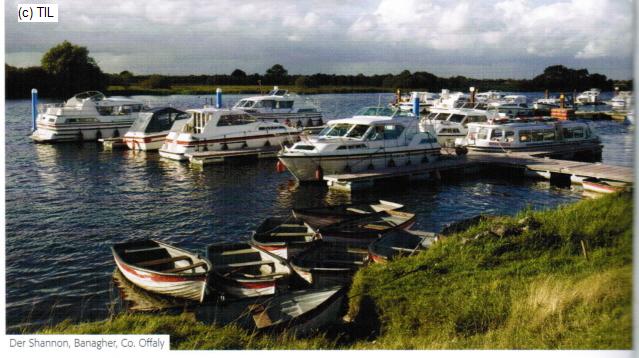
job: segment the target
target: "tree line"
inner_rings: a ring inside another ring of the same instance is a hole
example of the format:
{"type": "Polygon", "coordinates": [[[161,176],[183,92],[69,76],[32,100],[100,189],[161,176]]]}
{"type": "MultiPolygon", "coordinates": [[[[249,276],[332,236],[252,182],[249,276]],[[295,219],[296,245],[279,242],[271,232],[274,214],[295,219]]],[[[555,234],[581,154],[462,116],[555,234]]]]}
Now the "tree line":
{"type": "Polygon", "coordinates": [[[443,89],[467,91],[472,86],[482,91],[491,89],[506,91],[544,91],[563,92],[581,91],[591,88],[610,90],[617,86],[623,89],[632,89],[632,81],[614,81],[601,74],[591,73],[586,69],[573,69],[560,65],[549,66],[540,74],[531,79],[478,79],[461,76],[444,78],[425,71],[412,72],[405,70],[398,74],[363,75],[342,75],[318,73],[310,75],[292,75],[280,64],[275,64],[263,74],[248,74],[239,68],[228,74],[173,76],[156,74],[150,75],[136,75],[128,71],[112,74],[103,73],[86,48],[65,41],[50,49],[42,58],[40,66],[21,68],[5,65],[6,85],[6,98],[24,98],[29,96],[31,88],[38,88],[41,97],[67,98],[76,93],[88,90],[106,91],[109,86],[120,86],[125,89],[133,87],[147,89],[168,89],[177,85],[193,85],[216,86],[233,85],[294,86],[299,90],[326,86],[375,88],[381,91],[393,91],[398,88],[405,90],[427,90],[436,93],[443,89]]]}

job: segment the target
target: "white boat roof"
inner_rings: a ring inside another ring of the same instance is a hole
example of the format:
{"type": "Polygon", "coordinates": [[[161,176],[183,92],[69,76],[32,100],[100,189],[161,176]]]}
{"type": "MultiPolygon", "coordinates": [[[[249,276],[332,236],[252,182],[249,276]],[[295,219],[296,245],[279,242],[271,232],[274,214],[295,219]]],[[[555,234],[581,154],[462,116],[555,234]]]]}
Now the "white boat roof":
{"type": "Polygon", "coordinates": [[[471,108],[459,108],[461,107],[449,108],[438,107],[436,108],[431,108],[430,111],[432,113],[444,113],[455,114],[468,115],[485,116],[487,115],[486,110],[477,109],[471,108]]]}
{"type": "Polygon", "coordinates": [[[542,122],[536,121],[532,122],[520,121],[500,122],[496,122],[490,123],[491,122],[481,123],[477,122],[468,124],[468,126],[494,128],[500,127],[515,128],[554,128],[557,124],[563,127],[588,126],[587,123],[567,120],[569,121],[546,122],[542,122]]]}

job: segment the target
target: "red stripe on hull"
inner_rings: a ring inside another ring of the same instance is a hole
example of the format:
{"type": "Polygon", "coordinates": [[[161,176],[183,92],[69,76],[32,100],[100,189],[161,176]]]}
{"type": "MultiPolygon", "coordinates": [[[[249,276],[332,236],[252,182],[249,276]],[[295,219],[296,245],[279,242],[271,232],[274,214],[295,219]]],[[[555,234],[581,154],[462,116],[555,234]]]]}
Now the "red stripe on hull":
{"type": "Polygon", "coordinates": [[[130,266],[116,259],[120,268],[133,275],[145,280],[149,280],[155,282],[176,282],[199,281],[206,281],[206,274],[189,277],[185,277],[173,275],[161,275],[149,272],[148,274],[144,275],[139,274],[137,271],[130,266]]]}

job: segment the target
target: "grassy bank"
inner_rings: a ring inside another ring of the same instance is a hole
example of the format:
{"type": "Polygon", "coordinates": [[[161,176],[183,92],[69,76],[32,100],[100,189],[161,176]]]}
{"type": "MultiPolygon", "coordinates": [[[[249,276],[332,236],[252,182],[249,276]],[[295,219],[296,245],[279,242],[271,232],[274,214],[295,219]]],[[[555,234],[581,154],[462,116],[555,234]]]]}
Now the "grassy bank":
{"type": "MultiPolygon", "coordinates": [[[[111,95],[170,95],[174,94],[191,95],[215,95],[215,91],[219,87],[227,94],[260,94],[260,87],[256,85],[223,85],[219,86],[209,85],[174,85],[169,88],[163,89],[152,89],[136,86],[130,86],[126,89],[122,86],[109,86],[106,91],[111,95]]],[[[346,93],[371,93],[392,92],[395,90],[381,87],[337,86],[302,87],[290,86],[279,86],[280,89],[285,89],[292,93],[303,94],[346,93]]],[[[273,87],[264,85],[261,92],[266,93],[273,87]]]]}
{"type": "Polygon", "coordinates": [[[465,348],[492,349],[631,349],[632,199],[630,192],[581,202],[545,211],[525,211],[513,217],[486,218],[464,231],[450,234],[426,252],[385,265],[371,265],[357,273],[349,295],[349,316],[354,322],[348,326],[351,339],[328,338],[323,335],[305,339],[295,339],[284,334],[275,337],[253,334],[234,327],[216,328],[197,323],[192,316],[140,315],[121,315],[105,322],[78,324],[64,323],[41,333],[171,333],[173,349],[241,349],[280,348],[303,349],[334,348],[377,349],[461,349],[465,348]]]}

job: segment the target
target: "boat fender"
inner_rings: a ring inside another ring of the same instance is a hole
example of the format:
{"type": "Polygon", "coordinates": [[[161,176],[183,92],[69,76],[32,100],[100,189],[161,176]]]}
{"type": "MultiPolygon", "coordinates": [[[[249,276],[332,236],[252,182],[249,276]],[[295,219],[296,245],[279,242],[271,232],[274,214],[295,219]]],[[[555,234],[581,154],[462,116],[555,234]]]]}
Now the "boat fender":
{"type": "Polygon", "coordinates": [[[222,151],[223,150],[227,150],[228,149],[228,145],[225,143],[224,142],[221,146],[222,151]]]}
{"type": "Polygon", "coordinates": [[[115,129],[113,133],[113,137],[117,137],[115,138],[119,137],[120,133],[119,135],[119,130],[117,129],[115,129]]]}
{"type": "Polygon", "coordinates": [[[264,147],[268,147],[272,145],[271,144],[269,140],[266,140],[264,144],[264,147]]]}
{"type": "Polygon", "coordinates": [[[346,173],[351,173],[352,171],[351,167],[349,167],[351,166],[347,164],[344,168],[343,171],[346,173]]]}
{"type": "Polygon", "coordinates": [[[279,160],[278,161],[276,164],[276,171],[277,173],[281,173],[285,171],[286,170],[286,166],[279,160]]]}
{"type": "Polygon", "coordinates": [[[247,142],[246,141],[242,144],[242,148],[247,148],[248,146],[247,142]]]}
{"type": "Polygon", "coordinates": [[[78,131],[77,135],[78,141],[83,141],[84,139],[82,132],[83,131],[78,131]]]}
{"type": "Polygon", "coordinates": [[[367,169],[370,170],[374,170],[375,168],[372,162],[368,165],[367,169]]]}
{"type": "Polygon", "coordinates": [[[98,140],[102,138],[102,134],[100,130],[99,129],[96,133],[96,139],[98,140]]]}
{"type": "Polygon", "coordinates": [[[315,178],[318,180],[323,180],[323,171],[322,167],[318,165],[315,171],[315,178]]]}

